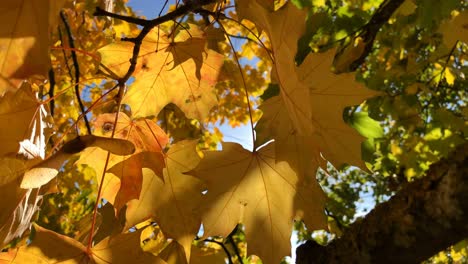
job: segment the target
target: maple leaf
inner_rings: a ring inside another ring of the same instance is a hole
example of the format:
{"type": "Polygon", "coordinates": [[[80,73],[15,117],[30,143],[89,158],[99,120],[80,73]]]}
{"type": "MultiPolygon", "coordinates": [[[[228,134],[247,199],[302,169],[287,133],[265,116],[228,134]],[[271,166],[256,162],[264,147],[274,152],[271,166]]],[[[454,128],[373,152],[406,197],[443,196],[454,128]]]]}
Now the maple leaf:
{"type": "Polygon", "coordinates": [[[108,237],[104,239],[88,251],[88,249],[81,243],[71,238],[54,232],[35,225],[36,232],[34,240],[29,246],[25,245],[7,252],[0,253],[0,263],[58,263],[94,263],[98,264],[113,263],[123,263],[160,264],[166,263],[158,257],[143,251],[140,247],[140,230],[132,233],[120,234],[112,237],[108,237]]]}
{"type": "Polygon", "coordinates": [[[50,135],[50,128],[53,124],[48,120],[49,116],[45,107],[36,98],[29,83],[25,83],[16,91],[7,92],[0,100],[0,140],[2,143],[2,147],[0,150],[0,156],[11,153],[15,154],[19,153],[30,159],[38,157],[44,158],[46,141],[50,135]]]}
{"type": "Polygon", "coordinates": [[[38,74],[45,75],[49,69],[49,29],[54,26],[60,10],[65,0],[52,0],[44,1],[40,3],[34,0],[5,0],[0,7],[0,22],[2,26],[0,30],[0,97],[8,90],[16,90],[22,79],[38,74]]]}
{"type": "MultiPolygon", "coordinates": [[[[158,33],[158,29],[153,29],[142,42],[135,74],[135,82],[131,84],[127,93],[123,98],[123,102],[131,107],[134,117],[156,116],[167,104],[174,103],[185,113],[187,117],[202,120],[207,116],[209,111],[217,102],[213,89],[223,62],[223,56],[212,50],[206,48],[206,36],[196,25],[190,25],[190,29],[180,31],[172,42],[163,32],[158,33]]],[[[129,67],[128,59],[131,57],[133,46],[126,42],[116,42],[104,47],[99,50],[102,56],[102,63],[122,77],[129,67]]]]}
{"type": "MultiPolygon", "coordinates": [[[[190,262],[187,263],[193,264],[214,264],[225,263],[225,254],[222,250],[206,247],[201,248],[197,246],[192,245],[192,252],[190,262]]],[[[173,241],[168,245],[164,249],[159,255],[159,256],[169,264],[183,264],[187,262],[185,255],[184,250],[181,246],[173,241]]]]}
{"type": "Polygon", "coordinates": [[[276,161],[274,150],[274,143],[264,146],[257,152],[251,152],[234,143],[223,143],[223,151],[204,151],[205,157],[195,169],[188,173],[206,181],[208,192],[202,206],[203,211],[202,220],[204,228],[204,237],[218,235],[227,236],[239,222],[245,224],[245,232],[250,253],[257,255],[266,263],[279,263],[282,258],[290,253],[290,237],[295,217],[302,218],[310,230],[325,228],[326,222],[323,212],[324,208],[325,197],[316,180],[307,182],[301,180],[293,169],[285,161],[276,161]]]}
{"type": "Polygon", "coordinates": [[[184,247],[186,258],[190,260],[190,255],[191,243],[199,229],[201,221],[200,213],[197,209],[201,203],[203,187],[202,182],[198,179],[189,175],[182,174],[195,168],[200,160],[196,148],[197,141],[180,141],[172,146],[165,155],[166,167],[163,172],[164,181],[159,178],[153,171],[147,170],[143,170],[143,187],[139,199],[130,201],[127,205],[125,230],[151,217],[155,219],[160,226],[162,231],[169,237],[174,239],[184,247]]]}
{"type": "MultiPolygon", "coordinates": [[[[262,7],[257,1],[237,1],[237,7],[240,16],[250,19],[259,27],[268,33],[272,46],[275,63],[272,75],[274,79],[280,86],[280,94],[282,101],[276,100],[275,106],[269,108],[264,111],[274,111],[270,113],[263,113],[267,116],[275,116],[281,111],[286,111],[288,115],[281,114],[281,121],[273,119],[261,119],[260,123],[266,122],[270,124],[261,124],[260,127],[273,128],[273,137],[277,140],[286,140],[277,144],[279,157],[285,148],[289,148],[292,139],[296,146],[301,146],[300,151],[309,148],[313,152],[318,166],[321,162],[318,155],[322,155],[335,166],[340,166],[345,163],[359,166],[365,170],[365,166],[361,159],[361,143],[365,139],[344,122],[342,115],[344,108],[361,103],[364,100],[377,94],[354,80],[354,74],[350,73],[336,75],[331,70],[336,49],[331,49],[323,53],[309,54],[299,67],[295,65],[294,58],[297,52],[297,40],[304,34],[306,12],[297,8],[293,4],[288,3],[276,12],[271,12],[262,7]],[[277,121],[286,125],[281,127],[277,126],[277,121]]],[[[271,130],[259,129],[258,133],[271,133],[271,130]]],[[[292,161],[299,164],[304,162],[292,161]]]]}
{"type": "Polygon", "coordinates": [[[39,189],[30,189],[26,190],[19,187],[19,179],[10,182],[4,185],[0,186],[0,193],[2,194],[2,198],[0,202],[0,208],[3,208],[0,212],[0,248],[2,248],[8,244],[11,240],[22,235],[26,230],[30,228],[30,223],[31,219],[39,209],[39,204],[42,196],[39,189]]]}
{"type": "Polygon", "coordinates": [[[66,143],[57,153],[43,161],[39,159],[31,160],[28,164],[29,168],[25,172],[20,186],[25,189],[38,188],[56,177],[64,162],[70,158],[73,155],[87,148],[98,147],[117,155],[129,155],[135,151],[133,144],[125,140],[119,139],[111,139],[90,135],[84,136],[78,137],[71,141],[66,143]]]}
{"type": "Polygon", "coordinates": [[[461,41],[467,43],[468,43],[468,12],[466,9],[465,11],[453,13],[455,14],[451,17],[453,18],[447,20],[441,24],[439,30],[443,35],[443,41],[445,45],[449,48],[451,48],[455,45],[457,41],[461,41]]]}
{"type": "Polygon", "coordinates": [[[126,155],[131,154],[134,150],[133,145],[129,142],[119,139],[110,139],[88,135],[86,136],[78,137],[64,145],[61,150],[45,160],[43,160],[39,157],[33,157],[33,159],[27,160],[5,156],[0,158],[0,166],[1,170],[0,175],[0,186],[8,183],[22,176],[21,187],[25,189],[37,188],[47,183],[57,175],[64,162],[69,159],[72,155],[77,153],[86,148],[96,146],[118,155],[126,155]]]}
{"type": "MultiPolygon", "coordinates": [[[[165,165],[162,153],[162,151],[170,139],[164,132],[154,121],[147,119],[142,119],[134,120],[130,118],[124,113],[121,112],[116,125],[114,138],[129,140],[135,147],[135,152],[130,156],[120,156],[110,155],[107,172],[114,174],[114,178],[111,174],[106,174],[103,197],[112,203],[117,210],[121,209],[128,201],[138,198],[140,194],[143,176],[142,175],[142,168],[149,168],[154,171],[157,175],[162,175],[162,170],[165,165]],[[119,178],[115,180],[115,176],[119,178]]],[[[104,169],[104,161],[107,157],[107,153],[101,149],[94,148],[90,148],[83,153],[77,163],[80,164],[87,164],[95,169],[99,176],[104,169]]],[[[93,126],[97,128],[95,134],[110,137],[114,128],[115,113],[101,114],[96,119],[93,126]]]]}
{"type": "Polygon", "coordinates": [[[6,156],[4,157],[0,157],[0,186],[4,185],[22,176],[27,169],[27,161],[20,159],[19,159],[6,156]]]}
{"type": "MultiPolygon", "coordinates": [[[[154,152],[158,153],[162,151],[170,139],[161,128],[153,121],[149,119],[132,119],[122,112],[121,111],[116,125],[116,129],[114,137],[117,138],[129,140],[135,147],[135,153],[148,152],[154,152]]],[[[115,121],[116,113],[106,113],[98,116],[94,122],[94,126],[96,129],[95,133],[102,136],[109,137],[111,136],[115,121]]]]}
{"type": "Polygon", "coordinates": [[[275,96],[262,103],[260,108],[263,112],[262,117],[255,127],[257,134],[256,140],[259,145],[266,143],[274,134],[276,146],[276,159],[282,161],[287,161],[292,168],[296,171],[299,177],[306,179],[315,179],[317,168],[326,169],[327,162],[320,153],[321,148],[317,136],[311,135],[304,135],[295,132],[295,129],[283,104],[283,99],[279,96],[275,96]]]}

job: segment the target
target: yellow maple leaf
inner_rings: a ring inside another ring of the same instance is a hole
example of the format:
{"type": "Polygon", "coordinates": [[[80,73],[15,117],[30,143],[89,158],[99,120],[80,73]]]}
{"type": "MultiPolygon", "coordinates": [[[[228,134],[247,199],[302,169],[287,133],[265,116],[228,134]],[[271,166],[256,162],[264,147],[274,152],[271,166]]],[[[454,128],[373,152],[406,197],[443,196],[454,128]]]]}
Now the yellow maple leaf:
{"type": "MultiPolygon", "coordinates": [[[[153,29],[143,41],[135,75],[135,82],[130,85],[128,93],[123,97],[123,102],[131,107],[134,117],[156,116],[164,106],[170,103],[174,103],[185,113],[187,117],[202,120],[207,116],[209,111],[217,102],[213,89],[223,62],[223,56],[215,51],[206,48],[206,36],[196,25],[190,25],[190,29],[182,29],[172,42],[161,30],[158,35],[158,29],[153,29]]],[[[120,76],[125,74],[129,65],[128,59],[131,57],[133,45],[127,42],[117,42],[104,47],[99,50],[102,56],[102,63],[120,76]]]]}
{"type": "Polygon", "coordinates": [[[2,209],[0,213],[0,247],[2,247],[18,236],[22,235],[25,230],[29,228],[31,219],[39,208],[38,204],[41,200],[42,195],[52,189],[56,184],[52,183],[47,187],[43,187],[51,180],[56,177],[64,162],[74,154],[90,146],[101,147],[113,153],[123,155],[131,154],[134,150],[133,144],[127,141],[120,139],[111,139],[89,135],[87,136],[79,137],[67,143],[57,152],[46,160],[43,160],[37,157],[30,160],[16,159],[5,156],[0,159],[1,172],[0,175],[0,192],[3,198],[0,202],[0,206],[2,209]]]}
{"type": "Polygon", "coordinates": [[[173,238],[184,247],[187,260],[190,259],[191,244],[200,227],[201,219],[198,209],[202,198],[203,184],[199,179],[183,173],[193,169],[199,163],[200,159],[196,150],[197,141],[180,141],[171,147],[165,155],[166,167],[163,172],[163,181],[153,172],[149,170],[143,170],[143,187],[139,199],[130,201],[127,205],[125,230],[151,217],[155,219],[161,229],[168,237],[173,238]]]}
{"type": "Polygon", "coordinates": [[[290,239],[294,218],[301,218],[311,230],[326,228],[326,220],[323,213],[325,200],[324,194],[316,181],[303,181],[286,162],[276,160],[274,150],[274,142],[263,147],[257,152],[251,152],[234,143],[223,143],[223,151],[214,151],[204,152],[205,156],[198,166],[190,174],[198,177],[206,182],[208,189],[202,208],[203,212],[204,237],[218,235],[227,236],[239,222],[245,224],[245,231],[249,252],[259,256],[266,263],[279,263],[282,258],[290,253],[290,239]]]}
{"type": "Polygon", "coordinates": [[[316,135],[312,135],[306,136],[296,132],[290,120],[287,112],[283,104],[282,98],[278,95],[264,102],[260,107],[263,113],[262,117],[255,127],[257,137],[256,140],[260,146],[270,140],[271,135],[275,135],[276,149],[276,159],[282,161],[287,161],[291,167],[295,170],[299,177],[306,179],[315,179],[316,172],[319,167],[326,169],[327,161],[321,156],[319,142],[316,135]]]}
{"type": "Polygon", "coordinates": [[[184,264],[188,263],[193,264],[216,264],[225,263],[226,254],[221,250],[208,247],[200,247],[192,245],[191,249],[192,253],[191,255],[190,262],[187,262],[183,248],[179,245],[173,241],[168,245],[164,249],[159,256],[169,264],[184,264]]]}
{"type": "MultiPolygon", "coordinates": [[[[364,138],[344,123],[342,116],[345,107],[359,104],[364,100],[378,94],[355,81],[353,73],[335,74],[331,71],[335,49],[331,49],[323,53],[309,54],[298,68],[293,60],[297,52],[297,40],[304,34],[305,27],[306,11],[300,10],[290,2],[274,13],[265,9],[255,1],[237,1],[239,16],[250,19],[259,27],[267,32],[271,42],[275,63],[272,75],[275,82],[279,83],[282,106],[270,107],[271,111],[286,111],[289,115],[281,117],[289,120],[290,126],[276,128],[273,137],[277,140],[289,138],[285,136],[288,132],[293,135],[297,133],[303,137],[309,137],[306,147],[317,149],[325,158],[337,167],[345,163],[366,168],[361,159],[361,152],[360,145],[364,138]],[[285,128],[289,131],[277,131],[285,128]]],[[[258,131],[262,133],[272,133],[269,131],[258,131]]],[[[283,149],[278,149],[278,157],[280,154],[283,149]]],[[[279,147],[287,144],[278,143],[279,147]]],[[[276,115],[270,112],[269,116],[276,115]]],[[[272,128],[271,124],[266,126],[272,128]]]]}
{"type": "Polygon", "coordinates": [[[40,2],[33,0],[4,0],[0,8],[0,21],[1,25],[0,32],[0,97],[8,90],[16,90],[22,79],[38,74],[45,75],[49,69],[49,57],[48,53],[49,45],[49,29],[54,26],[57,19],[59,11],[65,1],[63,0],[48,0],[40,2]]]}
{"type": "Polygon", "coordinates": [[[111,237],[106,238],[89,250],[81,243],[69,237],[59,234],[36,225],[35,227],[36,231],[33,242],[29,245],[25,245],[0,254],[0,263],[15,263],[19,264],[28,263],[64,263],[68,264],[89,263],[103,264],[108,263],[122,263],[161,264],[166,263],[158,257],[143,251],[140,247],[140,235],[141,231],[130,233],[121,234],[111,237]]]}
{"type": "MultiPolygon", "coordinates": [[[[41,200],[41,196],[38,189],[31,189],[27,190],[19,187],[20,181],[19,178],[1,186],[0,187],[0,191],[2,198],[0,201],[0,208],[3,208],[0,212],[0,248],[2,248],[8,244],[11,240],[22,235],[26,230],[30,228],[30,223],[31,219],[36,213],[39,208],[39,204],[41,200]]],[[[1,257],[0,262],[1,264],[1,257]]]]}
{"type": "Polygon", "coordinates": [[[452,13],[452,17],[441,24],[439,30],[443,35],[443,42],[448,48],[452,48],[454,44],[458,41],[464,42],[468,44],[468,12],[467,10],[460,12],[456,11],[452,13]]]}
{"type": "Polygon", "coordinates": [[[26,158],[31,159],[37,157],[44,158],[45,154],[45,146],[51,131],[49,128],[53,125],[48,119],[48,114],[47,109],[37,100],[29,83],[25,83],[16,91],[7,92],[0,100],[0,140],[2,143],[0,150],[0,156],[10,153],[17,154],[15,153],[23,154],[26,158]]]}
{"type": "Polygon", "coordinates": [[[106,151],[108,151],[116,155],[129,155],[133,153],[135,149],[132,143],[122,139],[98,137],[93,135],[85,135],[87,136],[78,137],[68,142],[57,152],[55,154],[44,160],[38,159],[29,160],[27,164],[28,169],[24,174],[20,186],[25,189],[38,188],[56,177],[64,162],[67,160],[73,155],[87,148],[100,148],[106,151]]]}

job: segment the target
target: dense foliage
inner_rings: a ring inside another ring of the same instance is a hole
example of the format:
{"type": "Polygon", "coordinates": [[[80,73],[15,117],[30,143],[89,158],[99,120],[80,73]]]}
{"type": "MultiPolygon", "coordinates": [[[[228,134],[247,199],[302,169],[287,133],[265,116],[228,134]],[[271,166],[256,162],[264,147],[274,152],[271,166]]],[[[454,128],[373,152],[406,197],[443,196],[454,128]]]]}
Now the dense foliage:
{"type": "MultiPolygon", "coordinates": [[[[292,0],[288,1],[256,0],[217,1],[211,0],[159,1],[159,17],[140,18],[125,0],[46,0],[6,0],[0,3],[0,110],[0,192],[2,196],[0,218],[1,263],[56,263],[222,263],[278,263],[291,252],[290,236],[293,230],[300,241],[313,239],[322,245],[342,235],[348,227],[376,203],[384,202],[408,182],[423,177],[430,166],[467,139],[468,2],[458,0],[292,0]],[[223,141],[223,133],[237,133],[229,127],[249,126],[252,133],[241,144],[223,141]]],[[[468,262],[466,240],[427,260],[434,263],[468,262]]]]}

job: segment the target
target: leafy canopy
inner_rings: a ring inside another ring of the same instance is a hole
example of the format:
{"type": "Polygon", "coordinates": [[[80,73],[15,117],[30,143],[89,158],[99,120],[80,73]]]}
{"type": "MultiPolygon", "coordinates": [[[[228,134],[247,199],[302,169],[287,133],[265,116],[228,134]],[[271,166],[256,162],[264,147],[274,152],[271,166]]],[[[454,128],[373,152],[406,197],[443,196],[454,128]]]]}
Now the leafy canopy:
{"type": "Polygon", "coordinates": [[[388,198],[404,183],[421,176],[430,165],[466,139],[466,93],[468,17],[466,2],[453,0],[446,1],[438,8],[433,0],[341,1],[298,0],[284,1],[254,0],[221,1],[209,0],[165,1],[159,16],[149,19],[138,17],[125,1],[48,0],[39,5],[33,0],[7,0],[0,3],[2,28],[0,34],[0,190],[2,194],[0,218],[0,263],[219,263],[223,261],[246,263],[277,263],[290,253],[291,230],[295,229],[300,239],[312,239],[311,230],[327,230],[313,237],[322,242],[341,234],[341,230],[352,222],[361,192],[367,192],[378,202],[388,198]],[[250,126],[252,149],[248,150],[237,143],[223,142],[223,123],[250,126]],[[338,172],[333,167],[340,169],[350,165],[357,167],[338,172]]]}

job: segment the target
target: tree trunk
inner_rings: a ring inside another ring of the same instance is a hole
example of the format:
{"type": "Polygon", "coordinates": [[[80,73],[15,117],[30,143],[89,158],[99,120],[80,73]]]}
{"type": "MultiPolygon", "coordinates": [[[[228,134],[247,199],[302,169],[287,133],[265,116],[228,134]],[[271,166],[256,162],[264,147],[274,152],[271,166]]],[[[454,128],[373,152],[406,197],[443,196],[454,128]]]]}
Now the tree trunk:
{"type": "Polygon", "coordinates": [[[468,237],[468,142],[457,148],[447,159],[443,159],[431,166],[425,177],[410,183],[388,201],[379,205],[363,219],[353,224],[342,237],[323,247],[310,240],[297,249],[297,264],[326,263],[418,263],[432,256],[438,252],[459,241],[468,237]]]}

